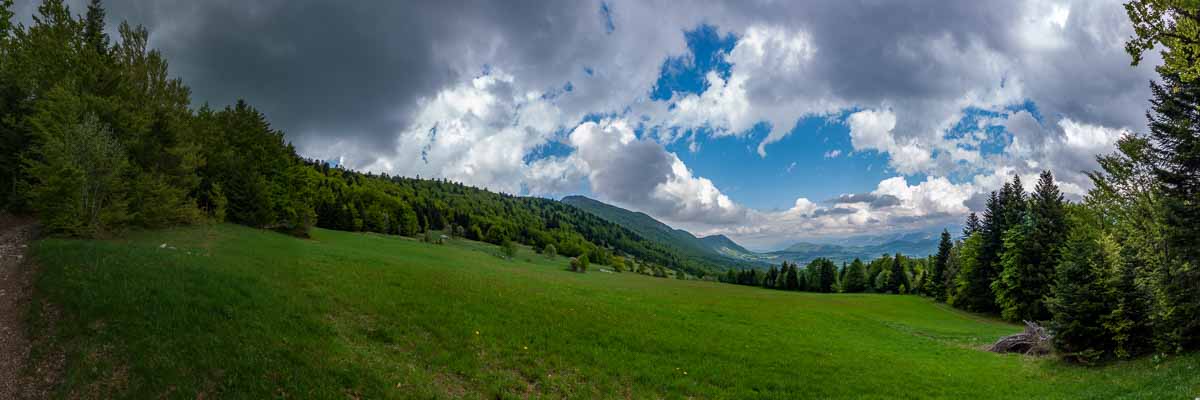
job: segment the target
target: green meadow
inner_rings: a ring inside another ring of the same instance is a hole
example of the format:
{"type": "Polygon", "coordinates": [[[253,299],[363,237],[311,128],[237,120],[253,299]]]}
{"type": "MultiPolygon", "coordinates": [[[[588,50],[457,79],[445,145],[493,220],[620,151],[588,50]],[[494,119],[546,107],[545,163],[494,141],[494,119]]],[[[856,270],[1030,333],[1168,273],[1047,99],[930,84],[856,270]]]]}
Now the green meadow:
{"type": "Polygon", "coordinates": [[[777,291],[708,282],[657,278],[629,273],[569,273],[566,258],[549,259],[522,247],[513,259],[503,259],[497,247],[464,240],[436,246],[405,238],[315,229],[309,240],[232,225],[217,225],[132,233],[119,241],[46,239],[33,246],[38,266],[35,305],[31,316],[32,336],[45,339],[34,351],[35,360],[66,357],[56,396],[92,398],[372,398],[732,398],[972,398],[1121,398],[1190,399],[1200,396],[1200,355],[1129,361],[1090,367],[1069,365],[1053,359],[987,353],[980,348],[998,337],[1019,331],[1018,326],[955,310],[916,296],[821,294],[777,291]]]}

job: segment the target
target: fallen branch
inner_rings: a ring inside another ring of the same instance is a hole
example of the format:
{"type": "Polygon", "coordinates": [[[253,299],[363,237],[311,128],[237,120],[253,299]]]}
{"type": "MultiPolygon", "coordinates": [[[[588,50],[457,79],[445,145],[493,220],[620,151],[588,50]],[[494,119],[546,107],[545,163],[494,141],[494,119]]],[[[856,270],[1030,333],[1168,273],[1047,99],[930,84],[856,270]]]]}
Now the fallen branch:
{"type": "Polygon", "coordinates": [[[1003,337],[988,348],[988,351],[1000,353],[1020,353],[1028,355],[1042,355],[1050,353],[1052,348],[1051,343],[1052,336],[1048,334],[1044,328],[1034,322],[1024,321],[1025,325],[1024,331],[1020,333],[1003,337]]]}

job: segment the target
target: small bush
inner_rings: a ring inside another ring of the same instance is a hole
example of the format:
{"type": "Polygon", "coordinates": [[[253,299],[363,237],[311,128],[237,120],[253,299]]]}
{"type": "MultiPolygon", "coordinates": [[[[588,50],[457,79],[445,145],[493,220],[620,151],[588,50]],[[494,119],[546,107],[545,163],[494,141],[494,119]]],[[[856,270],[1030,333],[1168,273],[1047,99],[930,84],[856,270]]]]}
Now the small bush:
{"type": "Polygon", "coordinates": [[[500,246],[502,253],[505,257],[510,259],[516,256],[516,245],[511,241],[506,239],[501,242],[500,246]]]}
{"type": "Polygon", "coordinates": [[[576,272],[582,273],[586,273],[589,265],[589,261],[586,255],[581,255],[581,256],[570,259],[570,270],[576,272]]]}
{"type": "Polygon", "coordinates": [[[557,256],[557,250],[553,244],[548,244],[544,247],[543,252],[543,254],[548,258],[553,258],[557,256]]]}

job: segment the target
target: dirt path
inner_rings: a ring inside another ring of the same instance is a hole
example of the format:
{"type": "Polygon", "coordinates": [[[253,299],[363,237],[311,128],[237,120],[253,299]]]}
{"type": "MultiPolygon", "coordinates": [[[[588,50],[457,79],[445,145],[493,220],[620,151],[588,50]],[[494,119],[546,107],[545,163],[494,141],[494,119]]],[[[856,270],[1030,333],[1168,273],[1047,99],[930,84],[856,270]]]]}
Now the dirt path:
{"type": "Polygon", "coordinates": [[[32,292],[33,271],[28,259],[29,242],[35,234],[36,225],[33,220],[9,217],[0,214],[0,399],[14,399],[21,395],[21,376],[29,355],[29,342],[26,336],[25,315],[32,292]]]}

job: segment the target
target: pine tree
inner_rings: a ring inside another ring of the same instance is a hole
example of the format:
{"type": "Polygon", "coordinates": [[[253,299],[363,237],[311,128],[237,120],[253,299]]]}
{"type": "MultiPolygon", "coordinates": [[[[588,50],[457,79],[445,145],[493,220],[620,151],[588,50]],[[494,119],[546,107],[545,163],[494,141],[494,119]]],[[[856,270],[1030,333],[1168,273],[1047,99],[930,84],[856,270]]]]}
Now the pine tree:
{"type": "Polygon", "coordinates": [[[1048,305],[1053,316],[1051,324],[1055,332],[1054,343],[1056,350],[1069,360],[1088,362],[1101,358],[1113,348],[1113,344],[1104,325],[1104,321],[1112,306],[1104,274],[1115,256],[1112,241],[1101,236],[1098,218],[1086,210],[1080,209],[1073,218],[1072,228],[1064,247],[1061,262],[1057,269],[1053,297],[1048,305]]]}
{"type": "Polygon", "coordinates": [[[975,212],[971,212],[968,216],[964,225],[963,232],[963,238],[967,237],[975,233],[980,231],[982,228],[980,220],[975,212]]]}
{"type": "Polygon", "coordinates": [[[818,258],[810,265],[810,269],[813,270],[813,286],[810,290],[823,293],[829,293],[834,292],[836,276],[836,266],[831,260],[824,258],[818,258]]]}
{"type": "Polygon", "coordinates": [[[1037,264],[1032,258],[1034,251],[1031,247],[1036,245],[1031,243],[1033,224],[1028,216],[1024,222],[1011,227],[1004,233],[1004,245],[1001,257],[1001,270],[998,279],[993,281],[991,286],[1001,313],[1002,318],[1010,321],[1037,320],[1041,311],[1043,294],[1040,290],[1042,282],[1035,269],[1037,264]]]}
{"type": "Polygon", "coordinates": [[[924,291],[936,300],[942,302],[946,301],[947,292],[945,282],[947,266],[953,245],[950,233],[944,229],[939,243],[938,252],[934,260],[931,271],[927,273],[928,277],[925,284],[924,291]]]}
{"type": "Polygon", "coordinates": [[[1163,84],[1152,83],[1152,109],[1148,112],[1153,174],[1161,189],[1168,258],[1156,273],[1158,301],[1160,305],[1156,324],[1164,350],[1173,351],[1200,347],[1200,281],[1200,80],[1183,81],[1177,74],[1162,74],[1163,84]]]}
{"type": "Polygon", "coordinates": [[[1110,297],[1116,301],[1115,306],[1105,319],[1104,324],[1108,335],[1112,337],[1115,355],[1119,358],[1128,358],[1146,353],[1152,348],[1153,332],[1151,322],[1151,296],[1142,285],[1138,284],[1137,279],[1138,266],[1126,256],[1122,256],[1117,270],[1113,275],[1110,284],[1111,290],[1110,297]]]}
{"type": "Polygon", "coordinates": [[[1065,237],[1067,229],[1063,198],[1049,171],[1042,171],[1036,188],[1030,199],[1026,217],[1020,223],[1010,227],[1005,235],[1004,250],[1001,258],[1002,270],[1000,279],[994,283],[993,287],[1004,318],[1014,321],[1025,320],[1047,320],[1050,316],[1042,300],[1049,294],[1060,253],[1061,244],[1065,237]]]}
{"type": "Polygon", "coordinates": [[[800,280],[799,275],[798,269],[796,264],[785,264],[787,270],[786,277],[785,290],[801,290],[802,288],[800,280]]]}
{"type": "Polygon", "coordinates": [[[865,264],[856,257],[846,270],[842,287],[844,292],[849,293],[857,293],[865,291],[868,287],[865,264]]]}
{"type": "Polygon", "coordinates": [[[911,285],[908,281],[901,254],[897,253],[894,258],[893,258],[886,290],[894,294],[901,294],[901,287],[910,287],[911,285]]]}

